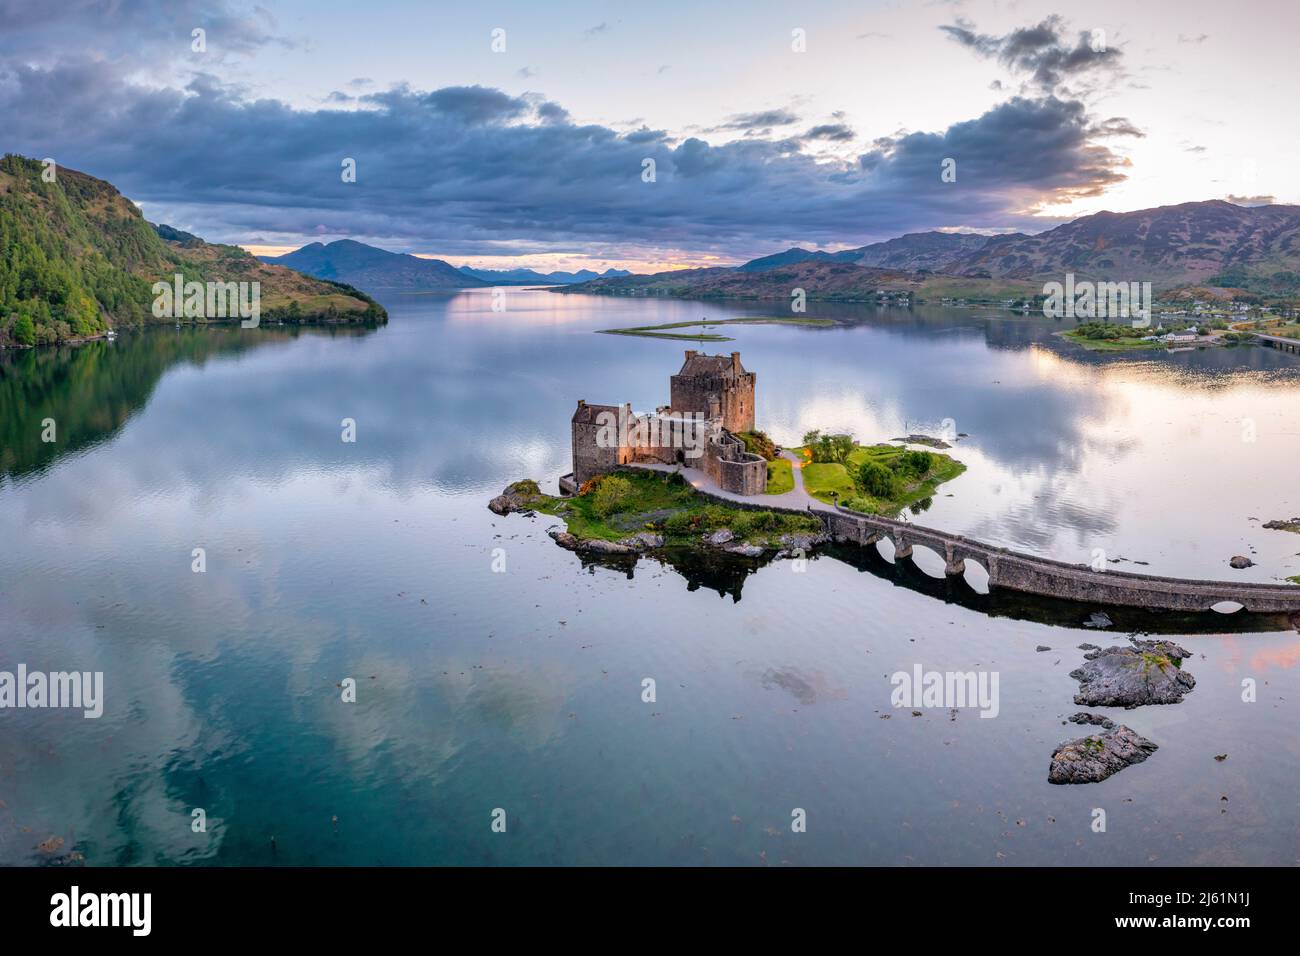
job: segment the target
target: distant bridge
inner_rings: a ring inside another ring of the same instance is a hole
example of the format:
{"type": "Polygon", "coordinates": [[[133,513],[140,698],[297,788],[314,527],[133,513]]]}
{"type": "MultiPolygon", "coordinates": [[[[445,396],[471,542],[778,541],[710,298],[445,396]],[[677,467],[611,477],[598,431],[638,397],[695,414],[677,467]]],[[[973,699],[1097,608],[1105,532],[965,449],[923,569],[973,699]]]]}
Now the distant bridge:
{"type": "Polygon", "coordinates": [[[1258,339],[1281,350],[1296,353],[1300,353],[1300,339],[1272,335],[1256,332],[1255,335],[1258,339]]]}

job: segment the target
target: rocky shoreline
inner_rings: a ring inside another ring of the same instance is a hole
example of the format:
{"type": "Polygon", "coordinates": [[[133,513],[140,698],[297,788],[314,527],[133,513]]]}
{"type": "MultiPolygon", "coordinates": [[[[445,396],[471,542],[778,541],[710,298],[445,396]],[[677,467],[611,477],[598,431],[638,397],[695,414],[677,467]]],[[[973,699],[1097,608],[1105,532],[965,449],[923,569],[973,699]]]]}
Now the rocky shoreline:
{"type": "MultiPolygon", "coordinates": [[[[778,559],[807,557],[818,546],[831,543],[831,536],[828,532],[796,531],[776,534],[761,543],[747,539],[729,527],[715,527],[704,533],[671,537],[660,531],[647,529],[631,531],[626,537],[615,539],[577,534],[567,527],[547,530],[548,536],[564,549],[587,555],[615,557],[645,554],[672,548],[690,548],[742,558],[757,558],[768,556],[778,559]]],[[[542,512],[563,519],[570,513],[567,499],[555,499],[540,492],[535,481],[523,480],[513,483],[488,503],[488,509],[501,516],[517,513],[527,516],[542,512]]],[[[732,513],[738,522],[755,512],[737,510],[732,513]]],[[[635,518],[662,518],[662,514],[650,513],[635,518]]]]}

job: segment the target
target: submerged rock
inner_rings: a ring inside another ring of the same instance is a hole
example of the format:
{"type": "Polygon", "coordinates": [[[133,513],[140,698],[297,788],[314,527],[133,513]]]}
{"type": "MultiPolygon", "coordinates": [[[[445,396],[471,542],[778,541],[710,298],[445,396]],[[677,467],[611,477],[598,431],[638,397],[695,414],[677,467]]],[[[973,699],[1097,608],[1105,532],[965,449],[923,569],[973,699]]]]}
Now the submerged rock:
{"type": "Polygon", "coordinates": [[[580,541],[578,549],[586,553],[603,554],[633,554],[637,552],[636,548],[621,543],[593,538],[580,541]]]}
{"type": "Polygon", "coordinates": [[[1249,558],[1241,555],[1237,555],[1232,557],[1229,561],[1230,566],[1235,569],[1244,569],[1254,566],[1254,562],[1249,558]]]}
{"type": "Polygon", "coordinates": [[[581,542],[575,536],[563,530],[556,529],[548,532],[548,535],[560,546],[569,550],[577,550],[581,542]]]}
{"type": "Polygon", "coordinates": [[[758,557],[765,553],[766,549],[761,546],[753,544],[740,543],[729,546],[724,549],[727,553],[750,558],[758,557]]]}
{"type": "Polygon", "coordinates": [[[1300,532],[1300,517],[1294,517],[1289,519],[1270,520],[1262,525],[1263,528],[1273,530],[1281,530],[1295,532],[1300,532]]]}
{"type": "Polygon", "coordinates": [[[894,438],[893,441],[904,442],[911,444],[920,444],[937,449],[950,449],[953,445],[943,440],[933,436],[917,433],[912,433],[904,437],[894,438]]]}
{"type": "Polygon", "coordinates": [[[1049,782],[1055,784],[1077,784],[1099,782],[1130,765],[1142,762],[1158,749],[1158,745],[1138,734],[1127,726],[1121,725],[1112,730],[1062,743],[1053,754],[1049,770],[1049,782]]]}
{"type": "Polygon", "coordinates": [[[1085,654],[1085,665],[1071,672],[1070,677],[1080,682],[1079,692],[1073,697],[1076,704],[1091,706],[1120,706],[1131,708],[1147,704],[1169,704],[1179,702],[1195,685],[1195,678],[1180,668],[1181,661],[1191,655],[1189,651],[1169,641],[1132,639],[1132,647],[1112,646],[1085,654]]]}
{"type": "Polygon", "coordinates": [[[1084,622],[1085,627],[1100,629],[1105,629],[1113,626],[1113,621],[1103,612],[1095,612],[1090,616],[1089,620],[1084,622]]]}
{"type": "Polygon", "coordinates": [[[1114,729],[1116,726],[1112,720],[1103,715],[1080,712],[1069,717],[1068,721],[1078,724],[1086,724],[1090,725],[1101,726],[1107,729],[1114,729]]]}

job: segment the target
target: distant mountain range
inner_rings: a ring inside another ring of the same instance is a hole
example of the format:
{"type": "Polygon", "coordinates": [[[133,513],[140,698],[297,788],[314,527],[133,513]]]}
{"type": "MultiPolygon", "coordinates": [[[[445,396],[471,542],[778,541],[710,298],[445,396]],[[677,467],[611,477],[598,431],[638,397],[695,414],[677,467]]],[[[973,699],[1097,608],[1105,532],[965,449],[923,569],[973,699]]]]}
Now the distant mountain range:
{"type": "Polygon", "coordinates": [[[1022,299],[1042,293],[1043,284],[1073,273],[1079,281],[1150,281],[1158,292],[1174,295],[1291,297],[1300,293],[1300,207],[1284,205],[1246,207],[1215,199],[1123,213],[1105,212],[1087,216],[1035,235],[921,232],[838,252],[794,248],[751,260],[735,268],[685,269],[640,276],[621,270],[540,273],[531,269],[487,270],[454,267],[445,261],[389,252],[351,240],[309,245],[289,254],[262,260],[363,289],[446,290],[499,285],[552,285],[565,291],[620,295],[785,298],[801,287],[811,299],[857,300],[907,293],[931,300],[945,297],[990,300],[1022,299]]]}
{"type": "Polygon", "coordinates": [[[568,284],[593,280],[601,278],[611,278],[632,275],[630,271],[611,268],[599,273],[592,270],[580,270],[576,272],[557,271],[544,274],[528,269],[500,270],[483,270],[461,267],[460,271],[470,276],[497,285],[568,284]]]}
{"type": "Polygon", "coordinates": [[[773,268],[805,262],[843,262],[878,268],[912,271],[923,270],[938,271],[965,254],[981,248],[991,237],[978,234],[927,232],[911,234],[857,248],[833,253],[806,250],[796,247],[783,252],[752,260],[737,268],[743,272],[762,272],[773,268]]]}
{"type": "Polygon", "coordinates": [[[328,244],[312,243],[284,255],[258,257],[264,262],[285,266],[316,277],[374,290],[431,291],[486,287],[496,285],[543,285],[566,284],[631,275],[625,270],[609,269],[602,273],[591,271],[541,273],[528,269],[500,270],[482,270],[455,267],[445,261],[392,252],[352,240],[339,240],[328,244]]]}
{"type": "Polygon", "coordinates": [[[313,243],[281,256],[261,256],[262,261],[285,266],[318,278],[342,282],[369,290],[429,291],[484,287],[491,284],[464,272],[442,260],[422,258],[407,254],[395,253],[352,240],[340,240],[327,244],[313,243]]]}
{"type": "Polygon", "coordinates": [[[810,299],[860,300],[884,294],[908,292],[930,299],[945,297],[984,299],[1019,298],[1041,293],[1044,281],[1061,281],[1067,273],[1095,281],[1151,281],[1156,291],[1178,295],[1291,297],[1300,294],[1300,207],[1288,205],[1242,206],[1214,199],[1124,213],[1105,212],[1083,217],[1039,234],[984,235],[936,232],[916,233],[854,249],[830,252],[794,248],[752,260],[738,267],[680,271],[596,280],[566,287],[563,291],[623,295],[788,298],[793,288],[803,288],[810,299]]]}

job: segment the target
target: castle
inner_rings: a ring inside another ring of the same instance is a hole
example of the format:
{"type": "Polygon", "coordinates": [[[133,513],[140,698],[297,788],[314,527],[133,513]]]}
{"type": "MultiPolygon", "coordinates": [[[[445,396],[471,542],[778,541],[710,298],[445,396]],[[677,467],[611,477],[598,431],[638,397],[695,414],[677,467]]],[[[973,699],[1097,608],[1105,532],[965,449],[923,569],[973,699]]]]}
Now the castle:
{"type": "Polygon", "coordinates": [[[580,399],[571,420],[573,472],[561,479],[561,487],[571,493],[593,477],[623,465],[641,463],[674,464],[702,470],[721,490],[742,495],[756,495],[766,492],[767,466],[764,457],[746,452],[746,445],[735,434],[754,430],[755,374],[742,368],[739,351],[727,356],[711,356],[687,349],[681,370],[670,378],[670,405],[658,407],[653,414],[634,414],[630,406],[591,405],[580,399]]]}

